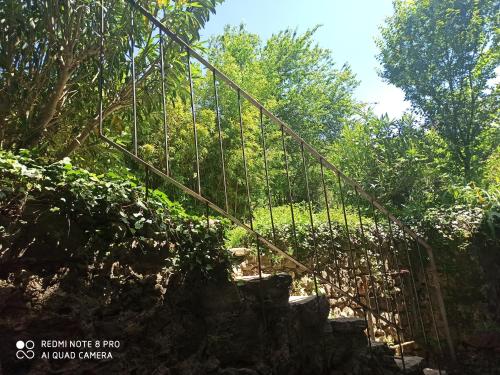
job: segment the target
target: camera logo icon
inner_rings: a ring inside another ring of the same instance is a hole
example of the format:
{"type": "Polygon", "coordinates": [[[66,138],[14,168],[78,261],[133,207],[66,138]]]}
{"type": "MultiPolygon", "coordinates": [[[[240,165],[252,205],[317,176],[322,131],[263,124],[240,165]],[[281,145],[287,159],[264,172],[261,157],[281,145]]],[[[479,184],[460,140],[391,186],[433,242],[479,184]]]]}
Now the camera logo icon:
{"type": "Polygon", "coordinates": [[[34,351],[32,350],[35,346],[34,341],[30,340],[25,341],[19,340],[16,343],[16,348],[18,349],[16,352],[16,357],[19,359],[33,359],[35,355],[34,351]]]}

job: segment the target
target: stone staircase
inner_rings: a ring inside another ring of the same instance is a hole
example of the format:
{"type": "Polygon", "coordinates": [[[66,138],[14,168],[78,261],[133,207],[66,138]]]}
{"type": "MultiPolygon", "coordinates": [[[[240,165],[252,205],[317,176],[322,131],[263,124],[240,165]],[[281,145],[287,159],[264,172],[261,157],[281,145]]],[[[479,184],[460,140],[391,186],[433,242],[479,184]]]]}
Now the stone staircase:
{"type": "Polygon", "coordinates": [[[286,274],[265,275],[260,280],[258,276],[247,276],[236,278],[237,292],[242,303],[240,310],[243,314],[232,323],[236,325],[253,325],[253,329],[239,330],[238,343],[254,343],[253,347],[244,344],[248,349],[246,358],[231,357],[234,363],[220,373],[227,374],[271,374],[304,375],[313,374],[344,375],[423,374],[423,358],[405,356],[405,370],[401,358],[395,357],[394,352],[385,343],[369,343],[365,331],[367,327],[364,319],[355,317],[344,317],[329,319],[330,306],[327,298],[323,296],[290,296],[289,292],[292,281],[291,276],[286,274]],[[257,321],[250,321],[250,310],[257,321]],[[240,367],[245,361],[244,368],[240,367]]]}

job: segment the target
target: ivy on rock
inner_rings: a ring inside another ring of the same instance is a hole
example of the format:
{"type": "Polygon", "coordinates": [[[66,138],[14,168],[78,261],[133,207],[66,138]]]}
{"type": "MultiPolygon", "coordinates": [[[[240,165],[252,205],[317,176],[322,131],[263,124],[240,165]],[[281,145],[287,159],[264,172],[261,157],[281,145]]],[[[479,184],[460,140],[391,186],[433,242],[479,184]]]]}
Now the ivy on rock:
{"type": "Polygon", "coordinates": [[[212,220],[187,214],[179,204],[171,202],[163,192],[152,190],[147,199],[145,189],[129,176],[125,179],[112,172],[102,175],[97,175],[72,165],[69,159],[48,165],[43,165],[32,159],[26,150],[17,155],[0,150],[0,230],[2,257],[0,272],[2,277],[27,267],[38,272],[46,273],[73,263],[88,270],[90,278],[96,272],[108,271],[112,274],[117,268],[127,268],[139,274],[148,274],[166,270],[186,276],[204,279],[215,277],[228,277],[229,259],[223,247],[224,241],[223,224],[218,220],[212,220]]]}

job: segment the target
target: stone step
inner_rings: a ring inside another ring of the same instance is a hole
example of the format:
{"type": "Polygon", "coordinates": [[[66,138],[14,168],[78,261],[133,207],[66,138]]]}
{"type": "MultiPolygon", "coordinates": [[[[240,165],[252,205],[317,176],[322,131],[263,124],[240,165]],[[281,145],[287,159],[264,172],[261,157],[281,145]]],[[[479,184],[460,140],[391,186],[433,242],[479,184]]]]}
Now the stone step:
{"type": "Polygon", "coordinates": [[[338,318],[330,319],[328,321],[334,332],[340,332],[344,333],[351,332],[359,332],[364,331],[367,327],[366,321],[362,318],[352,317],[342,317],[338,318]]]}
{"type": "Polygon", "coordinates": [[[447,375],[447,372],[443,370],[434,369],[428,368],[424,368],[423,370],[423,374],[426,375],[447,375]]]}
{"type": "MultiPolygon", "coordinates": [[[[235,280],[239,285],[244,283],[251,282],[260,282],[260,278],[261,279],[259,275],[251,275],[249,276],[239,276],[235,277],[235,280]]],[[[269,274],[262,273],[262,280],[268,280],[274,275],[269,274]]]]}
{"type": "Polygon", "coordinates": [[[421,357],[417,356],[404,356],[405,369],[403,371],[403,361],[400,356],[394,358],[396,363],[400,369],[404,374],[413,375],[422,375],[425,363],[425,359],[421,357]]]}
{"type": "Polygon", "coordinates": [[[289,299],[289,304],[292,305],[302,305],[310,303],[316,300],[316,296],[312,295],[313,296],[290,296],[289,299]]]}
{"type": "Polygon", "coordinates": [[[379,342],[373,341],[370,343],[371,347],[372,353],[375,353],[377,355],[387,355],[394,356],[395,352],[395,351],[384,342],[379,342]]]}
{"type": "Polygon", "coordinates": [[[261,279],[259,276],[243,276],[235,278],[235,282],[241,295],[245,301],[254,304],[262,302],[269,308],[287,308],[288,306],[289,289],[292,282],[291,276],[287,274],[279,274],[273,275],[263,274],[261,279]]]}
{"type": "Polygon", "coordinates": [[[328,316],[330,307],[328,300],[325,296],[313,296],[289,296],[288,302],[291,313],[302,325],[316,328],[320,331],[323,330],[328,316]]]}
{"type": "Polygon", "coordinates": [[[252,250],[248,248],[245,248],[242,247],[238,248],[231,248],[227,250],[232,254],[233,257],[242,259],[252,254],[252,250]]]}

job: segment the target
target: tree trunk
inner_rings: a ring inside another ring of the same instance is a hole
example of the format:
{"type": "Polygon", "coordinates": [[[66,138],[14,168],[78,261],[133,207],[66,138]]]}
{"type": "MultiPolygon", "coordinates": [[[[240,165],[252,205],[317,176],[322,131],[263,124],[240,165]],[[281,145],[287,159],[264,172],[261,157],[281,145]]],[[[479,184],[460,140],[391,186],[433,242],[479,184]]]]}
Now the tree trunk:
{"type": "Polygon", "coordinates": [[[465,182],[468,183],[473,180],[472,179],[472,174],[471,161],[472,157],[470,149],[470,147],[465,147],[464,154],[463,166],[464,168],[464,174],[465,182]]]}
{"type": "MultiPolygon", "coordinates": [[[[88,123],[84,127],[80,133],[75,137],[59,155],[59,159],[67,157],[77,149],[89,136],[99,125],[99,115],[97,115],[88,123]]],[[[112,113],[122,108],[127,106],[127,102],[122,102],[117,104],[109,106],[103,113],[103,120],[108,117],[112,113]]]]}
{"type": "MultiPolygon", "coordinates": [[[[97,114],[83,129],[70,143],[59,156],[61,159],[68,156],[72,153],[83,143],[99,124],[99,118],[97,114]]],[[[103,112],[103,120],[115,111],[125,107],[130,104],[129,101],[131,99],[132,83],[130,82],[121,92],[115,102],[107,107],[103,112]]],[[[159,57],[156,60],[152,62],[150,66],[136,83],[136,88],[138,88],[146,81],[147,77],[153,73],[159,61],[159,57]]]]}
{"type": "Polygon", "coordinates": [[[62,68],[54,89],[53,93],[50,97],[41,111],[40,115],[36,121],[33,128],[30,130],[31,132],[23,143],[23,148],[30,148],[35,146],[42,139],[48,125],[56,114],[59,102],[63,96],[67,83],[71,76],[72,71],[69,64],[67,62],[62,68]]]}
{"type": "Polygon", "coordinates": [[[59,156],[60,159],[67,157],[72,153],[83,143],[99,124],[99,117],[94,117],[83,129],[67,146],[62,152],[59,156]]]}

